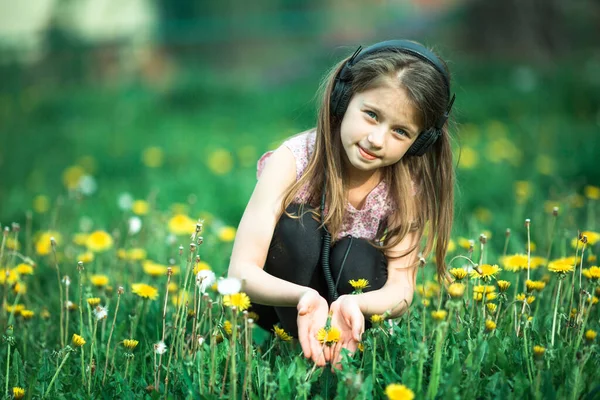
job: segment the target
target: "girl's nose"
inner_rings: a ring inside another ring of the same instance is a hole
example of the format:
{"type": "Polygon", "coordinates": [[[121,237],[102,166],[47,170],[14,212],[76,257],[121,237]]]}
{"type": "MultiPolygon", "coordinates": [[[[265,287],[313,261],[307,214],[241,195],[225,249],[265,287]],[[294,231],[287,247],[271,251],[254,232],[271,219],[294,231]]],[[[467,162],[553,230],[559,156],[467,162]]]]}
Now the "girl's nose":
{"type": "Polygon", "coordinates": [[[385,129],[383,129],[380,125],[376,128],[372,130],[367,139],[372,146],[373,147],[378,149],[383,147],[385,135],[385,129]]]}

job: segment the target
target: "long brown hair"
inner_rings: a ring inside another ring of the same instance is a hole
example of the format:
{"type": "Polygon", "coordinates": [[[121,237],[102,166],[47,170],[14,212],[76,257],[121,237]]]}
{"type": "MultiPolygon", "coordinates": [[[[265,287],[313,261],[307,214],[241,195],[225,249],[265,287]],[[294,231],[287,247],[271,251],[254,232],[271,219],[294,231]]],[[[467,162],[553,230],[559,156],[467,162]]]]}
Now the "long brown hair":
{"type": "MultiPolygon", "coordinates": [[[[416,232],[418,239],[416,246],[420,245],[426,226],[428,231],[422,252],[424,258],[435,249],[438,278],[443,277],[446,270],[445,257],[453,219],[454,175],[448,123],[445,123],[442,134],[431,149],[421,157],[405,156],[393,165],[383,167],[382,175],[388,184],[390,196],[395,205],[395,213],[389,218],[384,240],[372,244],[385,252],[389,258],[400,258],[413,251],[415,246],[399,256],[389,255],[389,250],[397,244],[410,232],[416,232]]],[[[321,83],[322,100],[319,108],[314,151],[302,176],[287,191],[282,202],[283,213],[293,201],[299,190],[308,184],[308,204],[319,209],[326,174],[326,203],[328,211],[324,221],[334,241],[341,229],[347,202],[347,190],[342,157],[343,148],[340,137],[341,118],[333,117],[330,110],[330,100],[335,78],[349,58],[337,63],[321,83]]],[[[353,77],[351,95],[380,86],[386,77],[394,79],[406,92],[410,101],[417,111],[420,128],[432,127],[448,106],[448,89],[440,73],[430,64],[412,55],[396,51],[386,51],[371,55],[360,60],[351,69],[353,77]]],[[[382,228],[376,237],[381,238],[384,233],[382,228]]]]}

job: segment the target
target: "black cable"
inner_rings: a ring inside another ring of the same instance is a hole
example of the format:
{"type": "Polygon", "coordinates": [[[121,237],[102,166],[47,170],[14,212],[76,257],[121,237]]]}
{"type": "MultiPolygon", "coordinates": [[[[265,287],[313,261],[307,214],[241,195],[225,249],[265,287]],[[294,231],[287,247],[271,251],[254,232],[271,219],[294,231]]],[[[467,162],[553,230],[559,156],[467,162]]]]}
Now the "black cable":
{"type": "Polygon", "coordinates": [[[345,236],[349,238],[349,242],[343,258],[337,278],[335,282],[336,296],[337,294],[337,289],[339,285],[342,272],[348,255],[351,248],[352,242],[354,238],[350,235],[345,236]]]}
{"type": "Polygon", "coordinates": [[[328,288],[329,296],[332,302],[337,300],[338,296],[335,283],[334,283],[329,263],[331,242],[331,235],[324,223],[324,216],[326,193],[327,178],[325,173],[320,210],[321,214],[321,224],[324,230],[323,242],[322,246],[321,261],[325,279],[328,288]]]}

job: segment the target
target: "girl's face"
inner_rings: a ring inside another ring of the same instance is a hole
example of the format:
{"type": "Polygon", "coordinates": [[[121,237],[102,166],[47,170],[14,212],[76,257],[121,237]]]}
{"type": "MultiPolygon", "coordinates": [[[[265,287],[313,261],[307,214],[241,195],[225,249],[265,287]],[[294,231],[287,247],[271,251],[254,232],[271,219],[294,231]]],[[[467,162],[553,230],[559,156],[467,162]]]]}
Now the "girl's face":
{"type": "Polygon", "coordinates": [[[416,109],[409,101],[404,89],[399,87],[389,78],[385,84],[353,95],[341,123],[341,141],[346,157],[344,157],[351,172],[360,175],[366,172],[374,172],[379,168],[394,164],[400,160],[415,140],[420,131],[416,109]]]}

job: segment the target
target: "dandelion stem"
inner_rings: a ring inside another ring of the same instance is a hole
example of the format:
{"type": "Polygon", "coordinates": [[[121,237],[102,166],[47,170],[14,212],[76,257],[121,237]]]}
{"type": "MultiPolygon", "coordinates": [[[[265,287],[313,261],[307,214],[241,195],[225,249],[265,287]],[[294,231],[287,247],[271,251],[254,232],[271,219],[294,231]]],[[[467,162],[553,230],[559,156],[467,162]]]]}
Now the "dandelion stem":
{"type": "Polygon", "coordinates": [[[373,336],[373,343],[372,356],[373,360],[372,365],[372,374],[373,388],[377,387],[376,380],[376,355],[377,339],[376,332],[373,336]]]}
{"type": "Polygon", "coordinates": [[[8,389],[9,385],[9,381],[10,361],[10,357],[11,345],[9,341],[8,343],[7,360],[6,369],[5,388],[5,393],[8,397],[9,394],[8,389]]]}
{"type": "Polygon", "coordinates": [[[120,299],[122,292],[123,294],[122,288],[119,288],[116,306],[112,324],[107,343],[106,352],[106,357],[104,370],[102,382],[102,385],[104,385],[106,377],[108,364],[109,363],[110,355],[110,345],[116,322],[117,315],[120,303],[120,299]]]}
{"type": "Polygon", "coordinates": [[[237,336],[237,319],[238,315],[236,307],[232,311],[233,315],[232,319],[233,319],[232,323],[233,327],[232,338],[231,364],[231,377],[232,395],[232,399],[237,399],[237,368],[236,361],[237,340],[236,342],[237,336]]]}
{"type": "Polygon", "coordinates": [[[65,346],[64,330],[64,315],[65,305],[63,302],[63,291],[62,287],[59,266],[55,246],[54,240],[51,240],[51,246],[54,258],[58,284],[59,288],[60,314],[60,335],[61,347],[65,346]]]}
{"type": "Polygon", "coordinates": [[[82,387],[85,387],[86,383],[85,382],[85,363],[84,348],[85,347],[81,346],[81,373],[82,387]]]}
{"type": "Polygon", "coordinates": [[[562,278],[559,278],[559,281],[557,293],[554,310],[553,321],[552,328],[551,345],[554,346],[554,339],[555,335],[556,321],[558,305],[559,300],[560,296],[560,291],[562,282],[562,278]]]}
{"type": "Polygon", "coordinates": [[[47,397],[59,373],[62,368],[69,357],[70,355],[70,347],[67,353],[63,359],[61,363],[57,369],[46,391],[43,398],[47,397]]]}
{"type": "Polygon", "coordinates": [[[94,328],[92,338],[91,344],[90,359],[89,365],[88,386],[88,396],[91,395],[92,377],[92,369],[94,354],[94,348],[97,330],[98,323],[97,319],[94,324],[94,328]]]}
{"type": "Polygon", "coordinates": [[[527,324],[526,324],[523,330],[524,343],[525,359],[528,374],[529,382],[530,380],[530,385],[533,385],[533,380],[529,357],[528,343],[527,334],[527,324]]]}
{"type": "MultiPolygon", "coordinates": [[[[69,313],[67,309],[67,312],[65,316],[65,323],[64,342],[66,343],[68,339],[69,319],[69,313]]],[[[68,308],[69,300],[69,288],[70,284],[67,284],[67,281],[65,281],[66,291],[65,289],[66,297],[65,304],[68,308]]]]}

